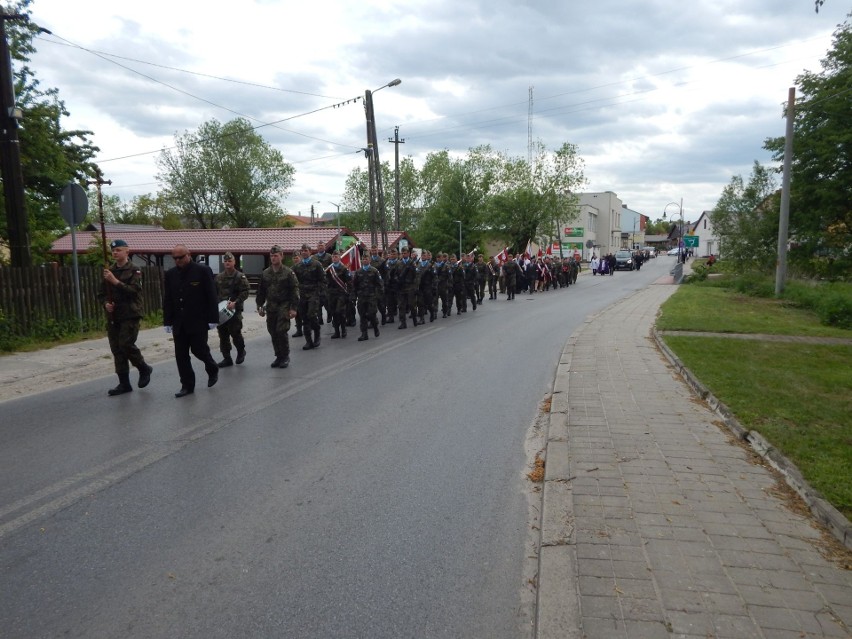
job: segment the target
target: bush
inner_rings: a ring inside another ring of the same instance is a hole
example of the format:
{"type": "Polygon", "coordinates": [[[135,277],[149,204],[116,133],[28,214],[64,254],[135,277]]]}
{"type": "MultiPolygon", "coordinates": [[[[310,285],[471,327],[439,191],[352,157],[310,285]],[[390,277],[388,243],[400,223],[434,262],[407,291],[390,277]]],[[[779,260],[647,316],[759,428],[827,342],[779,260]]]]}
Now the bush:
{"type": "Polygon", "coordinates": [[[821,321],[824,325],[833,326],[845,329],[852,329],[852,296],[838,287],[825,286],[827,290],[820,295],[815,309],[821,321]]]}

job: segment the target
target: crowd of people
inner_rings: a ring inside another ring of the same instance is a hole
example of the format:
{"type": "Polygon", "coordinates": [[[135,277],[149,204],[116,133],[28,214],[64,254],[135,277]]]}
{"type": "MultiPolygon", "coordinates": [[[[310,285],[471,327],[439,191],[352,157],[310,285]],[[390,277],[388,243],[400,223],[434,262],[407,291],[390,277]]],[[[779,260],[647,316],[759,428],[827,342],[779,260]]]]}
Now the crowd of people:
{"type": "MultiPolygon", "coordinates": [[[[282,247],[275,245],[269,251],[269,266],[261,273],[255,300],[258,314],[265,319],[274,352],[271,368],[287,368],[290,363],[290,328],[295,323],[294,337],[304,337],[303,351],[321,347],[321,325],[328,323],[334,328],[330,339],[347,338],[347,328],[359,327],[358,342],[379,337],[382,326],[396,325],[401,330],[436,321],[439,311],[443,319],[478,309],[487,294],[490,301],[505,293],[507,300],[514,300],[517,292],[532,294],[565,288],[576,282],[581,267],[579,253],[566,257],[514,255],[507,250],[487,261],[483,255],[435,253],[392,248],[384,252],[373,246],[356,260],[353,271],[342,260],[340,251],[327,252],[321,242],[314,251],[304,244],[290,267],[284,264],[282,247]]],[[[244,363],[247,349],[242,335],[243,305],[251,293],[247,277],[237,269],[233,253],[223,254],[223,270],[215,276],[207,265],[193,261],[186,245],[176,245],[171,252],[176,265],[165,273],[163,309],[165,331],[172,335],[181,385],[176,398],[194,393],[195,379],[190,354],[204,363],[208,388],[217,383],[219,369],[244,363]],[[217,329],[222,360],[215,362],[207,340],[208,330],[217,329]]],[[[110,396],[132,392],[128,369],[131,364],[139,370],[139,388],[148,385],[152,371],[135,344],[141,318],[141,272],[129,262],[129,248],[123,240],[112,242],[114,264],[105,270],[99,297],[108,315],[108,336],[120,385],[108,391],[110,396]]]]}

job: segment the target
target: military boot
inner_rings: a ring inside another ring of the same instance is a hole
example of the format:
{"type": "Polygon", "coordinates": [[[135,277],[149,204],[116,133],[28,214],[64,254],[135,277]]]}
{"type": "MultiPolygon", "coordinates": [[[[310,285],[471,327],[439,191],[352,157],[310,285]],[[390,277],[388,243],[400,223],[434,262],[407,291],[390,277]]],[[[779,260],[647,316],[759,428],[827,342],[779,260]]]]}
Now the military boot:
{"type": "Polygon", "coordinates": [[[313,332],[314,340],[314,348],[316,348],[320,347],[321,341],[321,332],[319,328],[315,328],[313,332]]]}
{"type": "Polygon", "coordinates": [[[119,384],[113,388],[108,390],[108,396],[115,396],[131,392],[133,391],[129,378],[129,373],[125,373],[121,374],[118,374],[119,384]]]}
{"type": "Polygon", "coordinates": [[[347,336],[347,330],[346,325],[345,323],[341,325],[341,336],[342,338],[346,338],[347,336]]]}
{"type": "Polygon", "coordinates": [[[400,322],[398,326],[398,329],[405,329],[407,328],[407,324],[406,320],[404,316],[402,316],[400,322]]]}
{"type": "Polygon", "coordinates": [[[334,327],[334,332],[331,337],[331,339],[339,339],[341,336],[340,324],[335,324],[334,327]]]}
{"type": "Polygon", "coordinates": [[[378,323],[374,322],[373,321],[374,335],[375,337],[379,337],[380,334],[379,329],[378,323]]]}
{"type": "Polygon", "coordinates": [[[234,363],[231,357],[229,352],[227,353],[223,353],[223,359],[217,363],[218,368],[223,368],[233,366],[234,363]]]}
{"type": "Polygon", "coordinates": [[[308,328],[304,335],[306,340],[306,344],[301,348],[304,350],[310,350],[314,348],[314,343],[311,332],[308,328]]]}
{"type": "Polygon", "coordinates": [[[369,339],[368,337],[367,330],[363,329],[360,336],[357,341],[365,341],[369,339]]]}
{"type": "Polygon", "coordinates": [[[145,388],[150,382],[151,375],[153,371],[153,367],[144,363],[139,370],[138,388],[145,388]]]}
{"type": "Polygon", "coordinates": [[[238,349],[237,352],[237,356],[235,362],[237,365],[242,364],[245,360],[246,352],[244,348],[242,349],[238,349]]]}

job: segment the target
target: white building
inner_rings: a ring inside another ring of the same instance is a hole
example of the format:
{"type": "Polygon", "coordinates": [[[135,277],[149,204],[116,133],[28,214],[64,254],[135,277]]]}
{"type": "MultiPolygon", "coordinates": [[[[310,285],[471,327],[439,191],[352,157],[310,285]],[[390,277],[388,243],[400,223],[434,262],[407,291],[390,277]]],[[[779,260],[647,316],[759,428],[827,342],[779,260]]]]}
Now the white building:
{"type": "Polygon", "coordinates": [[[581,219],[587,227],[583,239],[584,251],[583,255],[586,260],[594,253],[598,256],[616,252],[621,247],[621,217],[623,204],[616,194],[610,191],[595,193],[581,193],[577,195],[581,214],[581,219]],[[590,239],[593,247],[587,248],[590,239]]]}
{"type": "Polygon", "coordinates": [[[691,228],[691,234],[699,237],[698,246],[695,250],[695,256],[708,256],[713,253],[717,258],[721,256],[721,244],[720,239],[715,233],[710,215],[712,211],[703,211],[697,222],[691,228]]]}

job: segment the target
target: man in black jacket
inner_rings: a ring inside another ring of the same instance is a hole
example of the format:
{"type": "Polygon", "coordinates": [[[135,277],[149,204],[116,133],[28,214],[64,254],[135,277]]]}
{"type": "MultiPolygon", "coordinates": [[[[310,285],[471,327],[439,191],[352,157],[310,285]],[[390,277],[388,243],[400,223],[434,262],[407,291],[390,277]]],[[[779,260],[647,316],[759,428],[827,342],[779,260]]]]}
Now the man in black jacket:
{"type": "Polygon", "coordinates": [[[208,266],[194,262],[186,245],[177,244],[171,252],[176,265],[165,273],[163,309],[165,330],[173,335],[175,356],[182,387],[174,396],[183,397],[194,392],[195,376],[190,357],[190,352],[204,363],[208,378],[208,387],[212,387],[218,380],[218,367],[211,354],[208,342],[208,331],[217,327],[218,318],[217,294],[212,272],[208,266]]]}

